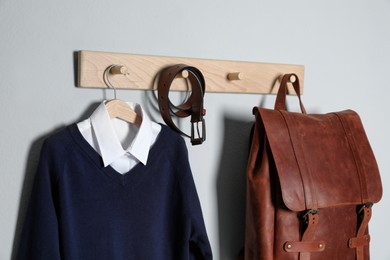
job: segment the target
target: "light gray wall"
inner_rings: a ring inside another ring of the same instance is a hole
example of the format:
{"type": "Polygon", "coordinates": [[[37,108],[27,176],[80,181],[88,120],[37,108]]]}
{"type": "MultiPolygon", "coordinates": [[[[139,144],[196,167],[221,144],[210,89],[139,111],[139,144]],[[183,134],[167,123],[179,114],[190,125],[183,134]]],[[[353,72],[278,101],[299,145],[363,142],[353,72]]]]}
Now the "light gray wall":
{"type": "MultiPolygon", "coordinates": [[[[350,108],[356,110],[361,116],[381,170],[385,196],[375,207],[371,224],[372,244],[372,260],[390,260],[388,241],[390,211],[388,189],[390,185],[389,135],[390,131],[388,109],[390,89],[388,77],[390,53],[390,0],[369,1],[365,0],[296,1],[280,0],[276,1],[252,0],[236,1],[216,0],[181,1],[177,0],[157,1],[118,1],[58,1],[40,0],[34,1],[0,0],[0,123],[0,159],[0,259],[10,259],[23,216],[42,141],[49,134],[63,126],[87,117],[96,104],[106,97],[113,97],[109,91],[76,88],[74,82],[74,50],[94,50],[143,54],[299,64],[305,65],[305,91],[303,99],[309,112],[326,112],[350,108]]],[[[208,139],[203,145],[189,148],[191,162],[215,259],[234,259],[243,239],[244,181],[247,143],[252,119],[251,107],[261,104],[271,107],[274,96],[207,93],[206,98],[208,139]]],[[[118,92],[120,98],[145,104],[147,96],[143,91],[130,91],[118,92]]],[[[289,99],[292,109],[297,108],[295,99],[289,99]]]]}

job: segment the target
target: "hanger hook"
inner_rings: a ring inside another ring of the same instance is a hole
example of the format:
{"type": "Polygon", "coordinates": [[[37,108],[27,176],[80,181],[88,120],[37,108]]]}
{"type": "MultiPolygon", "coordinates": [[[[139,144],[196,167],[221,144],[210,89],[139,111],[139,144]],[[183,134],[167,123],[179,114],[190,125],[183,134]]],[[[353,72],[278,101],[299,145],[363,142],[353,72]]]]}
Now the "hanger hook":
{"type": "Polygon", "coordinates": [[[110,88],[114,90],[114,99],[117,99],[116,89],[110,81],[108,75],[111,71],[111,69],[118,65],[113,64],[111,65],[105,69],[105,70],[103,74],[103,78],[104,82],[108,88],[110,88]]]}

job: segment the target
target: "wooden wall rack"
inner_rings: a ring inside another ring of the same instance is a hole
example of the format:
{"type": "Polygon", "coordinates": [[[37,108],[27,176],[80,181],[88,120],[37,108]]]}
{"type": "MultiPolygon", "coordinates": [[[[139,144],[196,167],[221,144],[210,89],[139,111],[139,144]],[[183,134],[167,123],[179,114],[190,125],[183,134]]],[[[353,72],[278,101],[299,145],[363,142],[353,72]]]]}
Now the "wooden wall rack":
{"type": "MultiPolygon", "coordinates": [[[[110,81],[115,88],[120,89],[134,89],[151,90],[156,88],[156,77],[161,70],[168,66],[176,64],[185,64],[196,67],[201,71],[205,78],[206,82],[206,92],[245,93],[263,94],[276,93],[279,77],[287,73],[296,73],[300,80],[301,92],[303,94],[304,70],[304,65],[299,65],[279,64],[252,62],[219,60],[157,56],[103,52],[89,51],[78,51],[78,86],[88,88],[107,88],[103,78],[104,71],[110,66],[114,64],[118,64],[115,70],[111,70],[110,81]]],[[[175,80],[170,90],[184,91],[188,90],[186,84],[180,84],[180,80],[175,80]]],[[[184,73],[182,77],[187,77],[184,73]]]]}

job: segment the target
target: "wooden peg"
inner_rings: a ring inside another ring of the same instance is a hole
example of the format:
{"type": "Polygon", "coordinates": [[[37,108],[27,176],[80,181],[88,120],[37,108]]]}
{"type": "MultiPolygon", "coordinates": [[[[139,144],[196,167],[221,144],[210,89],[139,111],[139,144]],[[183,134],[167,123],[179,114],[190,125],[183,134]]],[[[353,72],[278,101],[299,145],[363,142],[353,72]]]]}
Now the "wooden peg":
{"type": "Polygon", "coordinates": [[[296,81],[296,77],[293,75],[291,75],[289,79],[290,82],[293,83],[296,81]]]}
{"type": "MultiPolygon", "coordinates": [[[[291,75],[288,81],[288,82],[293,83],[296,81],[296,77],[293,75],[291,75]]],[[[284,75],[282,75],[279,77],[279,81],[282,81],[282,79],[284,75]]]]}
{"type": "Polygon", "coordinates": [[[127,67],[126,67],[122,65],[117,65],[113,66],[110,70],[110,73],[113,74],[120,74],[124,75],[128,74],[128,70],[127,67]]]}
{"type": "Polygon", "coordinates": [[[235,80],[243,80],[244,78],[244,74],[240,72],[236,72],[232,73],[229,73],[227,76],[228,80],[232,81],[235,80]]]}
{"type": "Polygon", "coordinates": [[[180,78],[184,78],[184,79],[188,78],[189,74],[190,73],[186,70],[184,70],[175,77],[180,78]]]}

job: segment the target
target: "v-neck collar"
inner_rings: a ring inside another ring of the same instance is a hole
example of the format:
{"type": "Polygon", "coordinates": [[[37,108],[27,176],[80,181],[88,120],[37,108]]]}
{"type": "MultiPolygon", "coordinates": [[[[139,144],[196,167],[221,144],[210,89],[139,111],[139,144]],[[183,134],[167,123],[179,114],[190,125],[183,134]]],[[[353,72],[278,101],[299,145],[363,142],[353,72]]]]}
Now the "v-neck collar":
{"type": "MultiPolygon", "coordinates": [[[[77,145],[81,148],[82,152],[88,156],[93,162],[100,171],[104,173],[111,178],[120,185],[125,186],[130,178],[137,178],[138,174],[136,173],[141,173],[142,169],[147,166],[142,164],[138,164],[125,174],[122,174],[118,172],[109,165],[105,167],[101,156],[84,138],[80,132],[77,124],[73,124],[68,127],[70,133],[77,145]]],[[[159,150],[164,141],[163,140],[167,130],[165,125],[161,125],[161,130],[155,142],[152,146],[149,151],[148,162],[152,158],[157,155],[157,150],[159,150]]]]}

